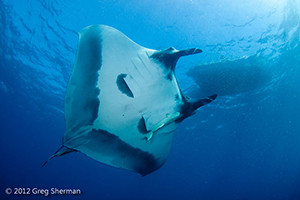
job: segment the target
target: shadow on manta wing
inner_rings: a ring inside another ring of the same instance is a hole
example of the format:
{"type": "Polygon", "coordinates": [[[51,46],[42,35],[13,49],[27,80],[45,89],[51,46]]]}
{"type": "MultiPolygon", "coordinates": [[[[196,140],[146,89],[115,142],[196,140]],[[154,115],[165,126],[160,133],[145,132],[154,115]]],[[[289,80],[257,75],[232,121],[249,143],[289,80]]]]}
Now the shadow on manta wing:
{"type": "Polygon", "coordinates": [[[193,95],[200,96],[211,94],[211,92],[216,93],[220,96],[236,95],[237,94],[248,92],[261,88],[267,85],[271,80],[273,75],[271,69],[262,62],[261,62],[257,56],[253,56],[249,57],[235,60],[196,66],[187,72],[187,75],[193,78],[194,80],[200,88],[200,93],[195,94],[193,95]]]}

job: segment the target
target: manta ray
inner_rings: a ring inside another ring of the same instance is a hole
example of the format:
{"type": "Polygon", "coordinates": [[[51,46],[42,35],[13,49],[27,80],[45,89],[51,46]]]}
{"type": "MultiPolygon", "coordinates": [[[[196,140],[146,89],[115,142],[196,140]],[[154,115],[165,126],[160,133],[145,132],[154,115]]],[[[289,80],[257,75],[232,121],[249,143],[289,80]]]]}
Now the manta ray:
{"type": "Polygon", "coordinates": [[[179,57],[201,53],[200,49],[196,48],[177,50],[172,47],[162,50],[155,50],[142,47],[131,40],[119,31],[111,27],[103,25],[91,25],[80,31],[77,54],[75,62],[66,91],[65,100],[65,111],[66,131],[63,137],[63,145],[43,166],[53,157],[60,156],[76,151],[80,152],[102,163],[136,172],[144,176],[158,170],[165,162],[169,153],[174,132],[183,120],[194,114],[198,108],[213,101],[218,96],[214,94],[199,100],[195,100],[184,95],[178,84],[175,74],[175,67],[179,57]]]}

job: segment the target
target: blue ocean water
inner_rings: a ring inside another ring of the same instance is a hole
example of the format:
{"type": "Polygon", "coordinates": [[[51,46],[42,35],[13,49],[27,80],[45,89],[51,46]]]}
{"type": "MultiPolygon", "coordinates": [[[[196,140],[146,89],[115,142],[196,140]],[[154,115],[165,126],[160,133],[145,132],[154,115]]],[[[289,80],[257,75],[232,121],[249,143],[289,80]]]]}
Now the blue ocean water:
{"type": "Polygon", "coordinates": [[[82,195],[50,195],[51,199],[243,199],[300,199],[300,45],[300,2],[296,0],[255,0],[247,2],[235,0],[214,1],[192,0],[166,0],[162,1],[138,0],[126,1],[120,0],[58,1],[34,0],[0,0],[0,142],[1,159],[0,166],[0,199],[44,199],[46,195],[6,195],[7,188],[44,189],[80,189],[82,195]],[[137,43],[148,48],[161,49],[173,46],[177,49],[198,47],[204,50],[201,54],[180,59],[175,70],[181,87],[187,95],[197,98],[216,93],[220,94],[218,98],[212,103],[200,109],[197,114],[184,121],[175,133],[169,158],[162,168],[144,178],[138,174],[102,164],[80,153],[75,153],[54,159],[43,168],[40,167],[61,145],[61,139],[65,130],[63,105],[66,86],[74,63],[78,39],[78,31],[91,24],[106,24],[119,30],[137,43]]]}

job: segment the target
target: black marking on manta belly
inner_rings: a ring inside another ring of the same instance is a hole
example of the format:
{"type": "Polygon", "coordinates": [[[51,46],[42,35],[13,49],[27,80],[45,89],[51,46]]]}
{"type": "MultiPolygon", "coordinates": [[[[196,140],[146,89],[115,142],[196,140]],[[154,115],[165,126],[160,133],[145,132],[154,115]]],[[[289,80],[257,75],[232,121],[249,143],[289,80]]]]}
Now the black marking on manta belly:
{"type": "Polygon", "coordinates": [[[117,136],[105,130],[99,129],[94,129],[89,133],[91,137],[95,138],[99,141],[105,146],[107,147],[107,151],[105,153],[106,155],[111,156],[120,155],[118,156],[125,159],[129,161],[127,163],[124,159],[124,161],[130,168],[144,176],[156,170],[161,167],[163,163],[158,162],[157,158],[156,158],[150,153],[134,147],[123,141],[117,136]]]}
{"type": "Polygon", "coordinates": [[[140,121],[139,119],[138,127],[137,127],[140,133],[142,134],[146,134],[150,132],[151,131],[147,131],[144,117],[141,117],[140,121]]]}
{"type": "Polygon", "coordinates": [[[170,81],[174,80],[173,79],[173,77],[171,72],[171,70],[169,74],[168,72],[168,76],[167,74],[166,79],[168,79],[170,81]]]}
{"type": "Polygon", "coordinates": [[[116,82],[117,85],[119,90],[124,94],[125,94],[129,97],[134,98],[134,96],[132,92],[124,79],[127,75],[128,74],[122,74],[118,75],[116,82]]]}

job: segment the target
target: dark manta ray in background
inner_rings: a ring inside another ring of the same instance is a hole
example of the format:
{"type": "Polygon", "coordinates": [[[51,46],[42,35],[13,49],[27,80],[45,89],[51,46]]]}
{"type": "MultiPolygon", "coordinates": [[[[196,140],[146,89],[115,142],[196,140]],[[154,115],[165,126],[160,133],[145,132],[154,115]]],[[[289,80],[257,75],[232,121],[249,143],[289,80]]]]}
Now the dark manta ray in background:
{"type": "Polygon", "coordinates": [[[179,51],[171,47],[161,51],[149,49],[140,46],[132,41],[116,29],[102,25],[93,25],[83,29],[80,33],[77,56],[73,70],[67,88],[65,102],[66,133],[63,138],[63,145],[45,164],[53,157],[63,155],[75,151],[79,151],[96,160],[110,165],[139,173],[144,176],[160,168],[165,162],[168,156],[174,131],[184,119],[194,114],[198,108],[213,101],[217,95],[213,95],[197,101],[191,99],[184,95],[178,85],[174,70],[178,59],[183,56],[201,53],[200,49],[195,48],[179,51]]]}

